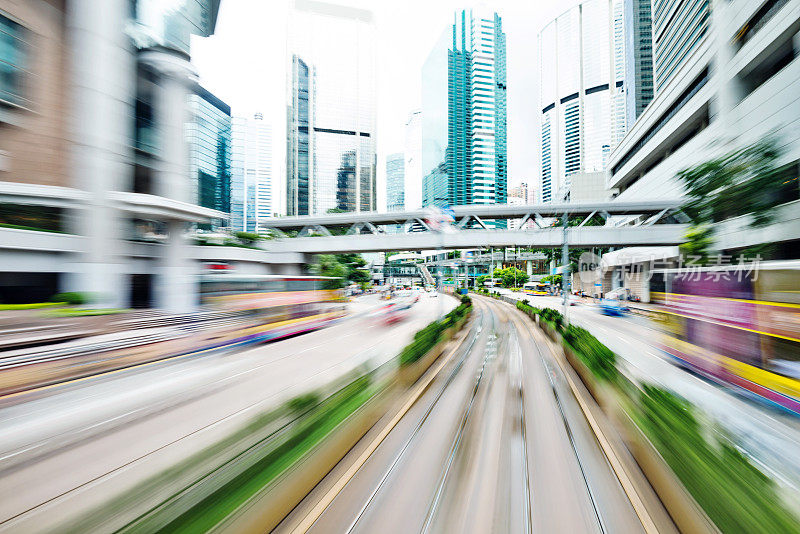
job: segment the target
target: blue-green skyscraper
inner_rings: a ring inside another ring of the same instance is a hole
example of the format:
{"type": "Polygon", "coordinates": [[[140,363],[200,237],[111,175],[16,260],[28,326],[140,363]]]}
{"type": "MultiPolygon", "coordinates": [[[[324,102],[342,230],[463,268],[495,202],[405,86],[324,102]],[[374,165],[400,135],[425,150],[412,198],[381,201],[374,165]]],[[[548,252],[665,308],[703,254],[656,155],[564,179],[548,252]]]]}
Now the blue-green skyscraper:
{"type": "Polygon", "coordinates": [[[199,205],[227,213],[231,212],[231,107],[198,84],[190,96],[192,119],[187,127],[189,147],[189,161],[190,173],[196,181],[196,200],[199,205]]]}
{"type": "Polygon", "coordinates": [[[501,19],[496,13],[478,8],[456,12],[454,23],[442,36],[423,67],[422,125],[423,205],[450,205],[506,203],[507,195],[506,92],[506,41],[501,19]]]}

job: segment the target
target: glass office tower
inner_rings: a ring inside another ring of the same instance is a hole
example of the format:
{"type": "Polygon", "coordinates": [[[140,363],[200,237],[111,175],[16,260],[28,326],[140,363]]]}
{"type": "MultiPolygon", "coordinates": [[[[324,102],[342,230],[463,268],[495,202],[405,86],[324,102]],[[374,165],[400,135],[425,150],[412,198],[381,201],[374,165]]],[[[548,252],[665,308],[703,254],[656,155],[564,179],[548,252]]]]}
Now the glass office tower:
{"type": "Polygon", "coordinates": [[[196,178],[196,187],[197,203],[201,206],[214,209],[226,213],[230,213],[231,173],[231,120],[230,107],[225,103],[205,89],[198,85],[190,96],[190,106],[192,113],[192,120],[188,123],[189,161],[190,176],[196,178]]]}
{"type": "Polygon", "coordinates": [[[625,135],[627,124],[625,105],[625,80],[624,13],[622,0],[589,0],[565,12],[546,25],[539,33],[541,161],[541,175],[540,186],[542,201],[563,200],[569,195],[572,175],[579,172],[596,172],[605,170],[611,150],[625,135]]]}
{"type": "Polygon", "coordinates": [[[626,113],[632,125],[653,98],[653,66],[651,0],[624,0],[625,73],[626,89],[626,113]]]}
{"type": "Polygon", "coordinates": [[[273,216],[271,158],[271,127],[263,121],[262,113],[256,113],[253,118],[237,117],[232,118],[232,156],[231,179],[231,226],[234,231],[243,231],[256,232],[260,221],[273,216]]]}
{"type": "Polygon", "coordinates": [[[501,19],[496,13],[480,8],[456,12],[453,26],[442,35],[423,66],[422,128],[423,205],[452,205],[505,203],[507,193],[506,97],[506,41],[501,19]]]}
{"type": "Polygon", "coordinates": [[[289,35],[290,62],[287,122],[287,211],[289,215],[321,214],[333,209],[352,211],[376,210],[376,83],[375,26],[371,11],[311,0],[295,0],[289,35]]]}
{"type": "Polygon", "coordinates": [[[387,211],[403,211],[405,208],[405,158],[403,153],[395,153],[387,156],[386,163],[386,182],[387,204],[387,211]]]}
{"type": "Polygon", "coordinates": [[[691,57],[692,53],[700,44],[708,29],[710,22],[710,0],[686,0],[679,2],[672,0],[652,0],[652,31],[654,78],[654,83],[656,92],[660,91],[675,75],[678,69],[691,57]]]}

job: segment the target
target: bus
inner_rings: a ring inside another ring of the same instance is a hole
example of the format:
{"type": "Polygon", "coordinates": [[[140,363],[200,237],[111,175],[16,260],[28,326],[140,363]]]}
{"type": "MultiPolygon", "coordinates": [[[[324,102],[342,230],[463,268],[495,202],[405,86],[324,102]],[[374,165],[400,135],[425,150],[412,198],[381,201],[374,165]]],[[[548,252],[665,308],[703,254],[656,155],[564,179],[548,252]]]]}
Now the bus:
{"type": "Polygon", "coordinates": [[[541,282],[528,282],[523,285],[522,290],[523,293],[536,296],[544,296],[549,294],[547,290],[547,285],[541,282]]]}
{"type": "Polygon", "coordinates": [[[756,268],[735,265],[694,269],[690,272],[675,269],[655,271],[651,280],[651,300],[663,305],[664,336],[661,348],[678,364],[718,383],[733,387],[751,397],[800,415],[800,290],[800,261],[761,262],[756,268]]]}
{"type": "MultiPolygon", "coordinates": [[[[345,314],[345,297],[342,289],[325,289],[331,278],[316,276],[253,275],[203,274],[200,283],[201,304],[206,308],[230,311],[259,324],[245,329],[245,338],[253,342],[273,340],[320,328],[345,314]]],[[[232,337],[238,335],[232,331],[232,337]]]]}
{"type": "Polygon", "coordinates": [[[114,336],[105,336],[101,339],[90,337],[64,343],[4,352],[5,366],[0,376],[0,396],[70,380],[172,358],[195,357],[271,341],[322,328],[345,314],[343,290],[327,289],[332,278],[308,276],[241,275],[223,272],[200,275],[201,308],[190,314],[166,314],[151,311],[140,317],[121,318],[114,336]]]}

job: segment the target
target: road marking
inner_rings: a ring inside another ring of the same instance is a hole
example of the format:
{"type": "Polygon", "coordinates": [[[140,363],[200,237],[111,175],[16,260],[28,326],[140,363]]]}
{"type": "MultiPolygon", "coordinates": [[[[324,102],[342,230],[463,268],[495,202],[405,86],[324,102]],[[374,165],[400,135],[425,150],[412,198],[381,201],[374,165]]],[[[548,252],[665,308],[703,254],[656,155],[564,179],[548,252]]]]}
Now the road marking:
{"type": "Polygon", "coordinates": [[[324,495],[303,519],[298,526],[292,529],[292,534],[300,534],[305,533],[309,530],[338,495],[361,468],[399,422],[417,401],[443,368],[447,365],[460,346],[460,344],[451,349],[448,355],[444,358],[440,357],[435,369],[413,392],[409,399],[349,468],[324,495]]]}
{"type": "Polygon", "coordinates": [[[556,363],[561,369],[573,395],[577,401],[602,450],[630,501],[645,531],[649,534],[657,534],[659,531],[635,489],[633,484],[625,469],[599,425],[583,399],[571,377],[565,368],[556,351],[552,349],[551,344],[545,341],[545,345],[554,353],[556,363]]]}
{"type": "Polygon", "coordinates": [[[655,524],[634,487],[633,483],[592,413],[580,394],[576,386],[557,354],[555,360],[563,372],[568,384],[596,438],[630,501],[646,532],[655,534],[659,532],[655,524]]]}

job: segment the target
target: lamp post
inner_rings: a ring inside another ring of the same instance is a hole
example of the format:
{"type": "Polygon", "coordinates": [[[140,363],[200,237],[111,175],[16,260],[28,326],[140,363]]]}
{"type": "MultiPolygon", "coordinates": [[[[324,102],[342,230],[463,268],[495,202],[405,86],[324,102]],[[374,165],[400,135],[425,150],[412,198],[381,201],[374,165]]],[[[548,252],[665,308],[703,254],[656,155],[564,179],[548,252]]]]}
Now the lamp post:
{"type": "Polygon", "coordinates": [[[564,309],[563,313],[565,326],[568,323],[568,309],[569,307],[567,289],[567,279],[569,268],[567,229],[568,216],[566,212],[562,216],[562,236],[563,234],[562,251],[562,301],[564,309]]]}

